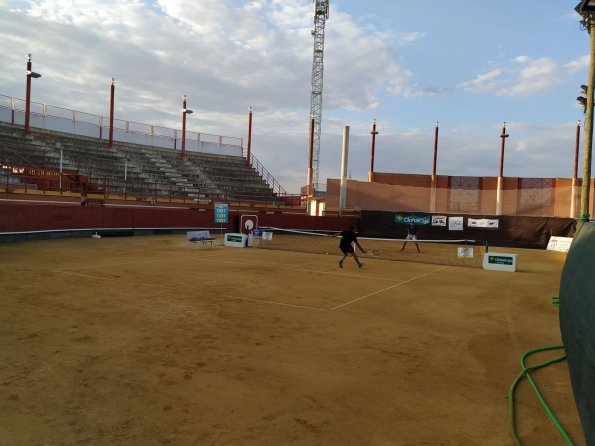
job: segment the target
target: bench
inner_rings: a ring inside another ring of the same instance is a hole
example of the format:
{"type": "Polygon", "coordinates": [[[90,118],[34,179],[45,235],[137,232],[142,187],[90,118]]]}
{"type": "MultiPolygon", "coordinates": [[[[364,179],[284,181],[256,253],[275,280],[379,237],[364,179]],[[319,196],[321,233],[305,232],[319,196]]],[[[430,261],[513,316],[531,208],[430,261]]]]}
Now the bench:
{"type": "Polygon", "coordinates": [[[209,231],[205,230],[201,231],[188,231],[187,235],[189,246],[188,248],[197,247],[200,242],[205,249],[213,246],[213,241],[217,239],[210,236],[209,231]]]}

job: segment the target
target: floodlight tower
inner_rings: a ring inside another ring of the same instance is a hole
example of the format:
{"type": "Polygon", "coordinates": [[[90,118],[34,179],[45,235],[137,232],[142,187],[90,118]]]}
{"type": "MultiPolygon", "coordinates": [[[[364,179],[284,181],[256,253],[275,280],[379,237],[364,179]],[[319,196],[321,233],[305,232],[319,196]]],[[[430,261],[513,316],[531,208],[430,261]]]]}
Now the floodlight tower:
{"type": "Polygon", "coordinates": [[[311,32],[314,39],[313,50],[312,79],[311,77],[311,103],[310,116],[313,123],[310,135],[310,159],[307,182],[309,196],[314,192],[314,185],[318,184],[319,166],[320,138],[321,134],[322,103],[323,81],[323,74],[324,68],[323,64],[324,46],[325,23],[329,16],[329,6],[330,0],[313,0],[314,6],[314,28],[311,32]]]}

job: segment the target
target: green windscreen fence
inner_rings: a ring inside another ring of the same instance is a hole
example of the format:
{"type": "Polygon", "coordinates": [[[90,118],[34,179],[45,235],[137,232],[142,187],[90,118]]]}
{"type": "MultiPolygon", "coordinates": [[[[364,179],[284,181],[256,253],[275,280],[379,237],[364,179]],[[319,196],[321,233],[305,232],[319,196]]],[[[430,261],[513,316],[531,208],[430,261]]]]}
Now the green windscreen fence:
{"type": "Polygon", "coordinates": [[[574,396],[588,446],[595,446],[595,222],[579,222],[574,240],[568,253],[561,279],[559,299],[560,311],[560,327],[563,341],[566,352],[574,396]]]}

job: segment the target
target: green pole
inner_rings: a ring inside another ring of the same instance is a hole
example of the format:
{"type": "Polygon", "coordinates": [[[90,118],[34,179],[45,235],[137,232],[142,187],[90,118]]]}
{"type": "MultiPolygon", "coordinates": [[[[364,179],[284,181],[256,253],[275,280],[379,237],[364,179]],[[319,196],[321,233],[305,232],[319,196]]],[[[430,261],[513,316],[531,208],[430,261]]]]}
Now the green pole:
{"type": "Polygon", "coordinates": [[[588,30],[590,35],[590,59],[589,72],[585,126],[584,158],[582,184],[581,197],[581,220],[589,220],[590,215],[589,210],[591,174],[591,164],[593,133],[593,90],[595,82],[595,22],[593,12],[589,12],[588,30]]]}

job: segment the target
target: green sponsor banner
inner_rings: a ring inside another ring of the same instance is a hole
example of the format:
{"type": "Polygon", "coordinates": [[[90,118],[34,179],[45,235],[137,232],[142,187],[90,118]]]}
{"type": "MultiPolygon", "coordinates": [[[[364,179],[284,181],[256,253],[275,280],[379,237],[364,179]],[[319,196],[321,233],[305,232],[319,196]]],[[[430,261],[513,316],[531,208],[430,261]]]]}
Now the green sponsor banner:
{"type": "Polygon", "coordinates": [[[408,224],[412,221],[417,225],[429,225],[431,222],[431,217],[429,216],[410,215],[406,215],[395,213],[394,218],[394,223],[399,224],[408,224]]]}
{"type": "Polygon", "coordinates": [[[237,242],[242,243],[243,241],[243,239],[241,235],[227,235],[227,240],[231,242],[237,242]]]}
{"type": "Polygon", "coordinates": [[[488,263],[491,264],[509,265],[513,265],[513,259],[512,257],[504,256],[500,256],[494,255],[488,257],[488,263]]]}

